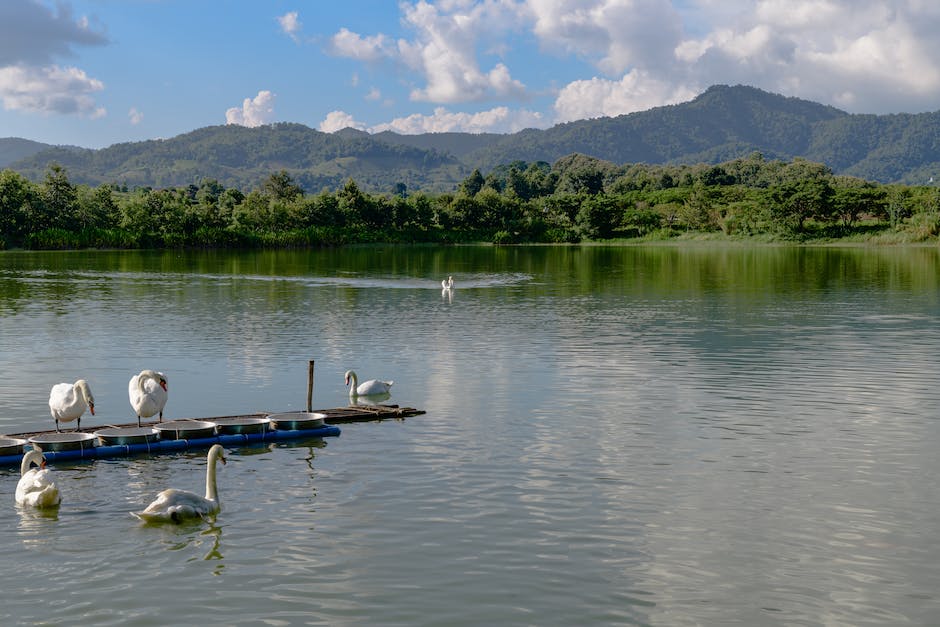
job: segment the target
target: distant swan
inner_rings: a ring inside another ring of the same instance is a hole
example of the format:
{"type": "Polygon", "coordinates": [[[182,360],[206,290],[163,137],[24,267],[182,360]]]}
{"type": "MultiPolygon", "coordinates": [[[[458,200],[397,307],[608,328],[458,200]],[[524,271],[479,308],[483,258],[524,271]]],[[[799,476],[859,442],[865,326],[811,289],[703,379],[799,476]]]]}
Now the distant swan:
{"type": "Polygon", "coordinates": [[[221,508],[216,481],[216,462],[226,463],[223,446],[216,444],[210,448],[207,456],[206,489],[205,498],[187,490],[169,489],[160,492],[155,500],[142,511],[131,513],[136,517],[146,522],[173,522],[178,523],[187,519],[204,518],[218,513],[221,508]]]}
{"type": "Polygon", "coordinates": [[[80,419],[87,408],[91,414],[95,415],[95,402],[89,387],[85,379],[80,379],[73,384],[67,383],[59,383],[52,387],[49,398],[49,405],[51,414],[55,420],[56,429],[58,433],[60,422],[69,422],[77,419],[76,431],[80,429],[80,419]]]}
{"type": "Polygon", "coordinates": [[[448,276],[446,280],[441,281],[442,288],[445,290],[449,290],[454,288],[455,286],[452,276],[448,276]]]}
{"type": "Polygon", "coordinates": [[[390,389],[394,382],[392,381],[384,381],[375,379],[366,381],[359,385],[355,371],[349,370],[345,372],[345,385],[349,385],[349,395],[352,399],[358,396],[370,396],[386,394],[390,394],[390,389]]]}
{"type": "Polygon", "coordinates": [[[45,460],[41,451],[34,449],[25,453],[21,465],[21,477],[17,485],[15,493],[15,502],[20,505],[38,508],[51,508],[59,505],[61,500],[60,493],[52,478],[51,472],[45,468],[45,460]],[[29,468],[34,463],[40,467],[36,468],[29,468]]]}
{"type": "Polygon", "coordinates": [[[144,370],[130,379],[128,388],[130,403],[137,416],[139,428],[141,424],[141,418],[148,418],[159,413],[159,421],[162,422],[163,412],[168,397],[167,380],[164,374],[153,370],[144,370]]]}

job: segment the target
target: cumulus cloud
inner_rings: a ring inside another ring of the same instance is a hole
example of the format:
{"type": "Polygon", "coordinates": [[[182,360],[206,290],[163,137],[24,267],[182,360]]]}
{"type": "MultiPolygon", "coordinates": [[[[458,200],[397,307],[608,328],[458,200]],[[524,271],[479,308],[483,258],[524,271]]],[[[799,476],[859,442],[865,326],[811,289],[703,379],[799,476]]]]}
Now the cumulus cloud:
{"type": "Polygon", "coordinates": [[[372,62],[385,58],[394,56],[395,52],[392,44],[384,34],[364,37],[345,28],[343,28],[331,37],[331,52],[335,55],[359,60],[372,62]]]}
{"type": "Polygon", "coordinates": [[[299,19],[297,11],[292,11],[276,18],[283,32],[289,36],[295,41],[299,41],[299,34],[302,28],[302,24],[299,19]]]}
{"type": "MultiPolygon", "coordinates": [[[[448,0],[437,5],[423,1],[412,4],[402,3],[403,22],[414,34],[414,38],[393,40],[383,34],[363,36],[343,28],[334,35],[331,41],[331,52],[339,56],[370,62],[388,60],[407,68],[411,74],[422,78],[422,85],[412,88],[410,96],[413,100],[441,103],[473,102],[496,98],[522,99],[526,97],[526,85],[512,77],[509,69],[503,62],[495,62],[487,69],[481,68],[476,52],[483,43],[498,40],[497,36],[518,24],[519,8],[512,0],[473,2],[466,0],[448,0]]],[[[488,49],[497,50],[503,46],[493,45],[488,49]]]]}
{"type": "Polygon", "coordinates": [[[94,118],[104,116],[106,112],[104,108],[97,106],[91,94],[101,90],[105,87],[100,81],[88,77],[85,72],[77,68],[62,68],[55,66],[36,68],[25,66],[0,67],[0,99],[5,109],[29,111],[51,114],[79,114],[94,118]]]}
{"type": "Polygon", "coordinates": [[[507,107],[498,107],[485,111],[474,113],[452,112],[443,107],[437,107],[431,115],[415,114],[394,119],[386,123],[381,123],[371,127],[355,120],[353,116],[343,111],[331,111],[319,126],[319,130],[326,132],[334,132],[348,127],[373,133],[391,131],[401,134],[416,134],[441,132],[494,133],[511,133],[527,128],[548,126],[541,113],[524,110],[512,110],[507,107]]]}
{"type": "Polygon", "coordinates": [[[226,123],[251,127],[255,127],[270,123],[274,120],[274,112],[273,108],[275,96],[272,92],[263,89],[253,98],[245,98],[241,107],[231,107],[226,112],[226,123]]]}
{"type": "Polygon", "coordinates": [[[554,106],[557,121],[562,122],[604,116],[615,116],[643,110],[662,105],[688,101],[697,95],[699,89],[656,79],[643,71],[633,70],[617,81],[594,77],[589,80],[574,81],[563,88],[557,97],[554,106]]]}
{"type": "Polygon", "coordinates": [[[356,121],[353,116],[343,111],[336,110],[328,113],[326,117],[319,125],[319,130],[326,133],[332,133],[347,128],[352,128],[360,130],[365,130],[365,125],[356,121]]]}
{"type": "Polygon", "coordinates": [[[103,33],[92,30],[86,18],[75,18],[67,4],[57,3],[55,12],[45,4],[29,0],[4,0],[0,5],[0,99],[5,109],[50,114],[76,114],[95,118],[105,115],[105,110],[96,104],[92,95],[105,87],[100,80],[90,77],[81,68],[58,65],[55,58],[75,56],[74,48],[78,46],[103,45],[109,42],[103,33]]]}
{"type": "Polygon", "coordinates": [[[144,119],[144,114],[135,107],[131,107],[128,113],[128,117],[131,124],[136,125],[140,123],[144,119]]]}
{"type": "Polygon", "coordinates": [[[432,115],[413,114],[409,116],[394,119],[390,122],[377,125],[371,128],[370,132],[392,131],[402,134],[412,134],[450,132],[482,133],[486,132],[501,133],[517,132],[526,128],[540,128],[548,126],[541,113],[527,110],[512,110],[507,107],[498,107],[485,111],[474,113],[451,112],[442,107],[437,107],[432,115]]]}
{"type": "Polygon", "coordinates": [[[606,73],[617,74],[638,66],[651,70],[666,70],[672,62],[672,51],[682,38],[681,17],[670,0],[528,0],[525,5],[532,23],[532,30],[546,51],[564,51],[584,58],[606,73]]]}
{"type": "Polygon", "coordinates": [[[756,2],[737,2],[743,9],[733,23],[713,29],[701,37],[688,37],[676,47],[676,57],[687,69],[710,82],[742,82],[787,94],[834,104],[856,111],[881,112],[935,108],[940,92],[940,74],[931,56],[940,44],[940,8],[918,0],[890,3],[867,0],[761,0],[756,2]]]}

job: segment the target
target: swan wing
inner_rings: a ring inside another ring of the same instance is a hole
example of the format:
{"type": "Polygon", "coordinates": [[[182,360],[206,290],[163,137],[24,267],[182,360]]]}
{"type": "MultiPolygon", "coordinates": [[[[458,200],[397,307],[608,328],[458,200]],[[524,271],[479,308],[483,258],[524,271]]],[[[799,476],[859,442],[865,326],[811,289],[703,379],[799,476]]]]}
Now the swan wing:
{"type": "Polygon", "coordinates": [[[23,475],[18,482],[15,494],[15,500],[17,504],[35,507],[53,507],[59,504],[61,500],[59,491],[48,470],[32,469],[23,475]]]}
{"type": "Polygon", "coordinates": [[[219,507],[216,502],[188,491],[173,489],[168,489],[159,493],[156,499],[141,512],[131,512],[136,517],[146,522],[178,522],[182,520],[207,516],[218,512],[219,507]]]}
{"type": "Polygon", "coordinates": [[[130,402],[137,415],[146,418],[155,415],[163,410],[167,401],[167,391],[160,385],[158,381],[150,377],[145,377],[141,384],[140,375],[136,375],[129,381],[129,396],[130,402]]]}
{"type": "Polygon", "coordinates": [[[394,382],[374,379],[360,384],[357,388],[357,395],[372,395],[385,394],[390,392],[390,389],[394,382]]]}
{"type": "Polygon", "coordinates": [[[65,383],[60,383],[53,386],[50,392],[49,403],[50,411],[53,417],[60,421],[69,421],[77,419],[83,414],[87,407],[83,398],[76,391],[73,384],[65,383]]]}

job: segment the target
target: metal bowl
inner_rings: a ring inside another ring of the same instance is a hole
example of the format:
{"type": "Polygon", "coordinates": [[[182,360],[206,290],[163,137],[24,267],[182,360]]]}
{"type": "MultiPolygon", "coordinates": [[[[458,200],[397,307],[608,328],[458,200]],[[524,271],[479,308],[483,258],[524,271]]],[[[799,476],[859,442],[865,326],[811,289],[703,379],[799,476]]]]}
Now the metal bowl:
{"type": "Polygon", "coordinates": [[[216,434],[216,427],[214,423],[205,421],[191,420],[178,420],[162,423],[157,423],[152,426],[159,431],[161,439],[165,440],[184,439],[195,439],[211,437],[216,434]]]}
{"type": "Polygon", "coordinates": [[[159,437],[159,433],[156,429],[149,427],[128,427],[124,428],[118,427],[99,429],[95,434],[99,440],[101,445],[116,445],[139,444],[155,442],[159,437]]]}
{"type": "Polygon", "coordinates": [[[281,413],[269,414],[267,417],[271,422],[274,429],[283,430],[303,430],[320,428],[324,426],[324,422],[327,416],[325,414],[317,412],[285,412],[281,413]]]}
{"type": "Polygon", "coordinates": [[[97,437],[93,433],[75,432],[55,432],[40,434],[29,438],[29,443],[40,448],[44,451],[65,451],[92,448],[96,446],[97,437]]]}
{"type": "Polygon", "coordinates": [[[9,437],[0,437],[0,456],[15,455],[22,454],[24,451],[23,446],[28,442],[24,439],[9,437]]]}
{"type": "Polygon", "coordinates": [[[262,433],[273,428],[270,419],[266,417],[234,416],[210,419],[217,427],[218,434],[235,434],[262,433]]]}

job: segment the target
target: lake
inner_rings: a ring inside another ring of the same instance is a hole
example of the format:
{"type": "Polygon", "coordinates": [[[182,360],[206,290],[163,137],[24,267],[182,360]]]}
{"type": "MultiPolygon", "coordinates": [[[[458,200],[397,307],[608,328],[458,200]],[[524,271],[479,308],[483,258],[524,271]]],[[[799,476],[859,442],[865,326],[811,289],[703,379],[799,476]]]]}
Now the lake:
{"type": "Polygon", "coordinates": [[[8,572],[0,596],[3,624],[134,625],[194,624],[339,625],[861,625],[940,624],[940,360],[940,248],[823,248],[669,245],[613,247],[367,247],[309,251],[0,253],[0,433],[53,428],[46,401],[52,384],[86,378],[95,396],[97,416],[84,415],[83,426],[133,422],[126,382],[143,368],[166,372],[170,394],[164,419],[304,409],[308,360],[315,360],[314,408],[346,406],[343,372],[351,367],[363,379],[394,379],[390,402],[427,411],[402,420],[345,424],[340,436],[229,449],[218,479],[223,511],[212,521],[175,526],[145,526],[130,515],[168,486],[203,491],[206,451],[53,465],[64,502],[48,515],[20,510],[12,502],[19,469],[0,469],[0,561],[8,572]],[[457,282],[451,294],[439,288],[447,274],[457,282]]]}

